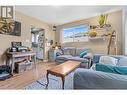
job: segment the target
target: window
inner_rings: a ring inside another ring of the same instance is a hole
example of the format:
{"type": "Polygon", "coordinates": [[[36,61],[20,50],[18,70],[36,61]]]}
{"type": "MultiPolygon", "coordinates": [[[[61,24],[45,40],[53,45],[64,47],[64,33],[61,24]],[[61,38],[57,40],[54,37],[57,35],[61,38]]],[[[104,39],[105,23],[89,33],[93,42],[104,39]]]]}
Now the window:
{"type": "Polygon", "coordinates": [[[83,42],[88,41],[88,37],[87,34],[89,30],[89,26],[87,25],[81,25],[83,26],[79,26],[66,29],[63,30],[63,43],[70,42],[83,42]]]}
{"type": "Polygon", "coordinates": [[[38,40],[39,34],[35,33],[37,34],[33,34],[32,32],[32,42],[38,43],[38,40]]]}

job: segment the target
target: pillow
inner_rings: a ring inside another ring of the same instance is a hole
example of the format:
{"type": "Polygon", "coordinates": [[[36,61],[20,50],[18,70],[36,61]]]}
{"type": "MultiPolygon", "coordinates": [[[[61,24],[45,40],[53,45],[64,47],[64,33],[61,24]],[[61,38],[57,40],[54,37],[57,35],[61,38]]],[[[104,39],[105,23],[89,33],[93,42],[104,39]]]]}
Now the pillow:
{"type": "Polygon", "coordinates": [[[59,49],[56,54],[56,56],[64,55],[63,54],[63,53],[62,49],[59,49]]]}
{"type": "Polygon", "coordinates": [[[91,53],[87,53],[87,54],[82,57],[84,58],[93,58],[93,54],[91,53]]]}
{"type": "Polygon", "coordinates": [[[124,57],[122,58],[118,61],[117,66],[127,66],[127,57],[124,57]]]}
{"type": "Polygon", "coordinates": [[[127,67],[121,67],[110,65],[98,63],[96,65],[96,71],[100,71],[112,73],[124,75],[127,75],[127,67]]]}
{"type": "Polygon", "coordinates": [[[82,57],[88,53],[87,51],[86,51],[84,51],[80,53],[80,58],[84,58],[82,57]]]}
{"type": "Polygon", "coordinates": [[[105,56],[101,56],[99,60],[99,63],[109,64],[112,65],[116,65],[118,63],[118,59],[114,58],[115,57],[105,56]]]}
{"type": "Polygon", "coordinates": [[[57,51],[56,56],[58,56],[62,55],[59,51],[58,53],[57,51]]]}

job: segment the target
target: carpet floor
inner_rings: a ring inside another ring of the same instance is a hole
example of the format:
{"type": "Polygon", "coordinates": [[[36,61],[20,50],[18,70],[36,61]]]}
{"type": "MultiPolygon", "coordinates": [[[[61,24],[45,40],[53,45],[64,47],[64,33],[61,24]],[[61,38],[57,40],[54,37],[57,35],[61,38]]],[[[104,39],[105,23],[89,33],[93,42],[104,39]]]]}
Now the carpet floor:
{"type": "MultiPolygon", "coordinates": [[[[53,75],[49,75],[49,84],[47,89],[50,90],[61,90],[62,88],[62,81],[60,77],[57,77],[53,75]]],[[[42,78],[37,81],[25,87],[26,90],[46,90],[46,86],[47,80],[46,78],[42,78]]],[[[69,90],[73,89],[73,77],[74,73],[73,72],[71,73],[65,77],[65,83],[64,88],[65,90],[69,90]]]]}

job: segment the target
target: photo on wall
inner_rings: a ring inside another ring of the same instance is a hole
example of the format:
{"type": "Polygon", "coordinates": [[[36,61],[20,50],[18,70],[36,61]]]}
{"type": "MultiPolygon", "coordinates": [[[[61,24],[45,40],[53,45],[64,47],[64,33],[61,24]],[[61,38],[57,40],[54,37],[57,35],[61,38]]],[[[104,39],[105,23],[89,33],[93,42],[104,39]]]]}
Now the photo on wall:
{"type": "Polygon", "coordinates": [[[17,36],[21,36],[21,22],[16,21],[8,19],[0,19],[0,34],[3,34],[17,36]]]}

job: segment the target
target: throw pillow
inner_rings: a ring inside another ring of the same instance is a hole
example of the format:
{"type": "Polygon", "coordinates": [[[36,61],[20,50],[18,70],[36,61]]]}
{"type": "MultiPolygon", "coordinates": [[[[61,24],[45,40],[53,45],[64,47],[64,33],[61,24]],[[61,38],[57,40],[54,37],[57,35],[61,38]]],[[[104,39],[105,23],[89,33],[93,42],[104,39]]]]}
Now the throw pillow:
{"type": "Polygon", "coordinates": [[[84,58],[93,58],[93,54],[91,53],[87,53],[87,54],[82,57],[84,58]]]}
{"type": "Polygon", "coordinates": [[[112,65],[116,65],[118,63],[118,59],[115,58],[110,56],[101,56],[99,60],[99,63],[109,64],[112,65]]]}
{"type": "Polygon", "coordinates": [[[80,53],[80,58],[84,58],[82,57],[88,53],[87,51],[86,51],[84,51],[80,53]]]}
{"type": "Polygon", "coordinates": [[[112,73],[124,75],[127,75],[127,67],[121,67],[110,65],[98,63],[96,65],[96,71],[100,71],[112,73]]]}
{"type": "Polygon", "coordinates": [[[57,51],[56,56],[58,56],[62,55],[59,51],[58,53],[57,51]]]}
{"type": "Polygon", "coordinates": [[[124,58],[121,58],[118,62],[117,66],[127,66],[127,57],[122,57],[124,58]]]}
{"type": "Polygon", "coordinates": [[[61,49],[59,49],[56,54],[56,56],[64,55],[63,54],[63,50],[61,49]]]}

